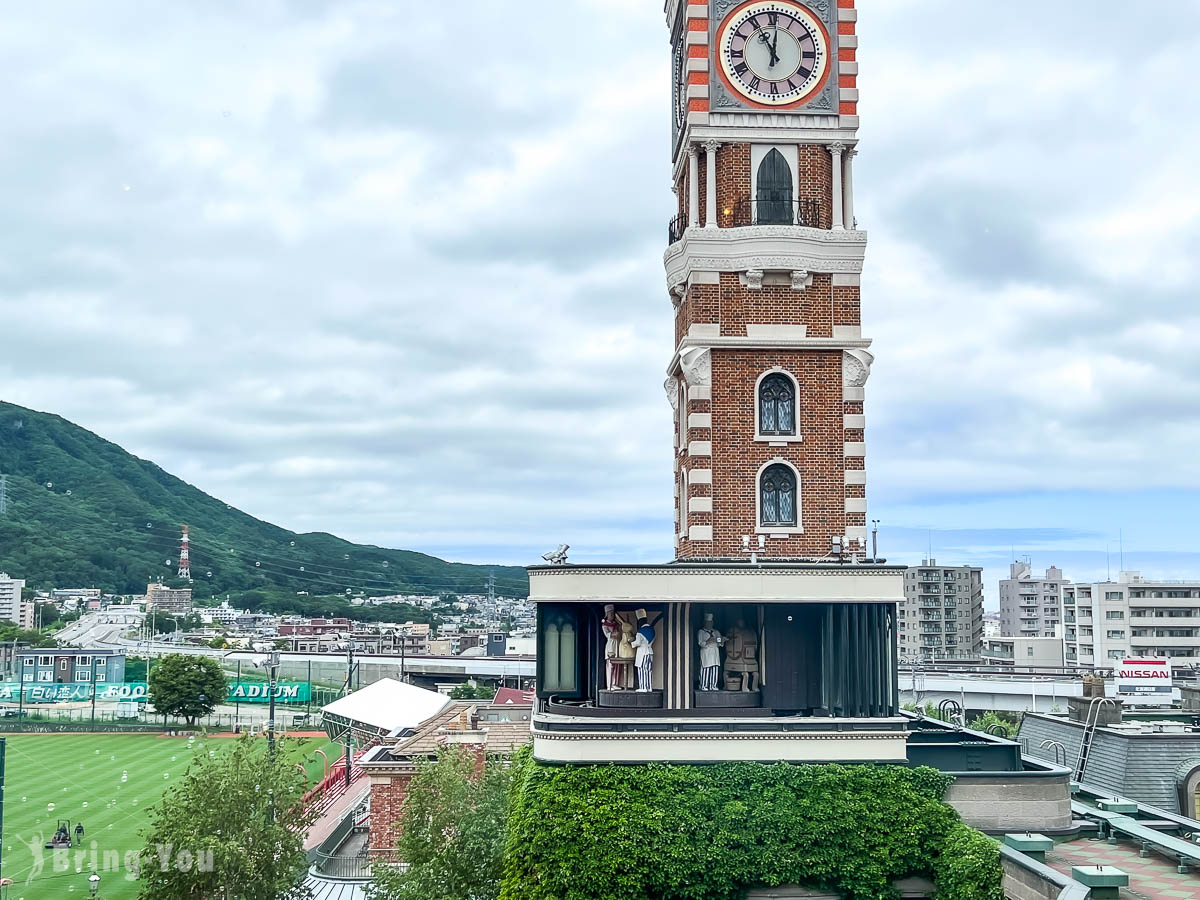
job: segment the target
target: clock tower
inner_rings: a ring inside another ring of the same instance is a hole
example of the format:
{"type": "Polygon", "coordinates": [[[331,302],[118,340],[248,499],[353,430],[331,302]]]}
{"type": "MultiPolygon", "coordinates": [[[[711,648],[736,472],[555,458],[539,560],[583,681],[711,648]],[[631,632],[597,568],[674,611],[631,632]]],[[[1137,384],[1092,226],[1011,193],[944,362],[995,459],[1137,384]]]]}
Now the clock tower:
{"type": "MultiPolygon", "coordinates": [[[[854,219],[852,165],[857,142],[855,0],[667,0],[666,11],[672,37],[674,189],[679,201],[664,259],[676,326],[665,386],[674,413],[675,555],[666,563],[568,563],[561,552],[530,568],[530,596],[537,606],[537,706],[531,721],[535,759],[563,763],[761,761],[904,762],[908,729],[898,703],[898,602],[903,596],[903,568],[867,556],[863,393],[873,358],[860,328],[859,293],[866,238],[854,219]]],[[[942,617],[941,605],[921,611],[921,618],[942,617]]]]}
{"type": "Polygon", "coordinates": [[[669,0],[666,7],[673,57],[673,189],[679,202],[664,258],[668,288],[675,312],[675,341],[665,388],[674,413],[676,558],[682,560],[774,559],[809,560],[863,553],[867,534],[863,395],[872,360],[860,323],[860,280],[867,239],[854,218],[852,169],[857,143],[857,72],[854,0],[669,0]]]}

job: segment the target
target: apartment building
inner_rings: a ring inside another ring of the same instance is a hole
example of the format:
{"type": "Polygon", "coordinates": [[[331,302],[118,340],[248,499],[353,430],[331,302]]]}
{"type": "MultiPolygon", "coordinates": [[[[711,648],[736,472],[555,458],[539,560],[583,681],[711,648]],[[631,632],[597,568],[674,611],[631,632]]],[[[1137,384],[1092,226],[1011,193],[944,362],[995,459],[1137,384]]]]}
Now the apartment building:
{"type": "Polygon", "coordinates": [[[186,615],[192,613],[193,601],[192,588],[172,589],[167,587],[160,583],[150,583],[147,587],[145,598],[146,609],[174,615],[186,615]]]}
{"type": "Polygon", "coordinates": [[[901,657],[912,659],[935,657],[941,659],[977,659],[983,645],[983,602],[982,569],[978,567],[940,565],[932,558],[906,570],[904,582],[904,601],[899,610],[899,650],[901,657]]]}
{"type": "Polygon", "coordinates": [[[1066,586],[1063,593],[1066,660],[1068,665],[1107,667],[1125,657],[1165,657],[1200,660],[1200,580],[1176,581],[1143,579],[1138,571],[1120,572],[1117,581],[1066,586]]]}
{"type": "Polygon", "coordinates": [[[22,601],[22,594],[25,584],[24,580],[10,577],[7,573],[0,572],[0,620],[12,622],[25,629],[33,628],[33,602],[22,601]]]}
{"type": "Polygon", "coordinates": [[[1063,589],[1072,583],[1063,577],[1062,571],[1056,567],[1047,568],[1044,576],[1034,576],[1030,564],[1018,561],[1010,565],[1010,578],[999,581],[999,591],[1001,636],[1052,637],[1056,634],[1055,627],[1063,623],[1063,589]]]}

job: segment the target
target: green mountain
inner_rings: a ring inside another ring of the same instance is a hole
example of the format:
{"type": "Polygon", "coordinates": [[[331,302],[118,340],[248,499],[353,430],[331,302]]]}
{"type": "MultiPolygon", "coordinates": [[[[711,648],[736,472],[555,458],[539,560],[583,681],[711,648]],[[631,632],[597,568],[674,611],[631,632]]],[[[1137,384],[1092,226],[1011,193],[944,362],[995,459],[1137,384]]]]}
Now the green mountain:
{"type": "Polygon", "coordinates": [[[295,533],[251,517],[63,418],[0,402],[0,475],[6,476],[6,511],[0,517],[0,570],[27,580],[29,588],[96,587],[115,593],[142,593],[151,578],[177,587],[187,583],[175,577],[183,523],[190,529],[192,587],[197,598],[256,590],[264,594],[325,595],[411,593],[483,593],[486,579],[494,572],[497,595],[527,596],[528,580],[523,568],[452,563],[422,553],[355,544],[326,533],[295,533]]]}

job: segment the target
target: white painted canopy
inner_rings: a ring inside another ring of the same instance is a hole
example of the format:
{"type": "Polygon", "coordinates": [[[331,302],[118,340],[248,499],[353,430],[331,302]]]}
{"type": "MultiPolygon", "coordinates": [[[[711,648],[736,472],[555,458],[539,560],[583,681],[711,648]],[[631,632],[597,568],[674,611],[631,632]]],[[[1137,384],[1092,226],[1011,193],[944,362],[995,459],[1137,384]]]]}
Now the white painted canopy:
{"type": "Polygon", "coordinates": [[[391,679],[384,678],[338,699],[322,707],[327,719],[334,717],[346,721],[354,729],[366,729],[387,733],[402,728],[414,728],[448,706],[452,701],[445,695],[391,679]]]}

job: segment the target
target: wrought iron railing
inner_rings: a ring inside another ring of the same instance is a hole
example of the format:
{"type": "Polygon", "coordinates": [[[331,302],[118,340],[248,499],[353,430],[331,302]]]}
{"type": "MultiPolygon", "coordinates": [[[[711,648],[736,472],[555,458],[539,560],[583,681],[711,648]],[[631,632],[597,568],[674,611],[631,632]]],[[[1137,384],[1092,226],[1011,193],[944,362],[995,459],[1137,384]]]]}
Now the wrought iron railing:
{"type": "Polygon", "coordinates": [[[812,198],[794,199],[768,199],[744,197],[734,205],[732,212],[732,226],[737,227],[751,225],[796,225],[815,228],[824,227],[821,215],[822,211],[820,201],[812,198]]]}
{"type": "Polygon", "coordinates": [[[686,215],[677,215],[668,223],[668,245],[673,244],[681,240],[684,232],[687,226],[687,219],[686,215]]]}

